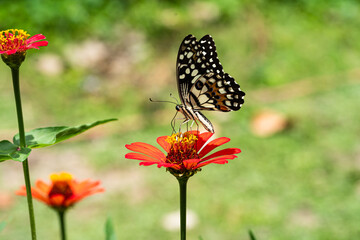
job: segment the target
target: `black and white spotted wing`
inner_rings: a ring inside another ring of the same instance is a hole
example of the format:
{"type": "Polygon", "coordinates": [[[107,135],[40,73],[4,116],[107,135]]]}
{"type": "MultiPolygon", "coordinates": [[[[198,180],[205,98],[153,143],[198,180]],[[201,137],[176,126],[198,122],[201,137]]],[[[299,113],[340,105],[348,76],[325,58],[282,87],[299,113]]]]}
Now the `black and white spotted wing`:
{"type": "Polygon", "coordinates": [[[185,116],[187,120],[199,120],[207,130],[213,132],[213,128],[211,124],[198,110],[234,111],[239,110],[243,103],[245,93],[239,89],[241,88],[230,75],[225,73],[217,55],[215,43],[211,36],[207,35],[198,40],[192,35],[188,35],[183,41],[180,46],[177,58],[177,76],[178,90],[182,105],[178,107],[185,116]]]}

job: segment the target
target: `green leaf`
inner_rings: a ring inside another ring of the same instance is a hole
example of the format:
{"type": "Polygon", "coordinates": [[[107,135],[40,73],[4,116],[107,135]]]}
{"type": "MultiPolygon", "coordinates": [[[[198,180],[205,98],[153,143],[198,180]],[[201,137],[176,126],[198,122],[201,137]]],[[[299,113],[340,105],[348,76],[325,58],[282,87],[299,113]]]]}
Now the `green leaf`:
{"type": "MultiPolygon", "coordinates": [[[[116,119],[107,119],[105,120],[97,121],[93,123],[81,125],[76,127],[59,126],[53,127],[38,128],[30,131],[25,134],[26,144],[28,148],[40,148],[53,145],[57,143],[73,137],[80,134],[85,131],[98,125],[104,124],[108,122],[118,120],[116,119]]],[[[15,144],[19,144],[19,136],[18,134],[14,136],[13,140],[15,144]]]]}
{"type": "Polygon", "coordinates": [[[114,230],[113,224],[111,219],[109,218],[108,218],[105,224],[105,228],[106,240],[116,240],[116,236],[114,230]]]}
{"type": "Polygon", "coordinates": [[[2,221],[4,222],[0,222],[0,232],[5,228],[6,224],[6,222],[2,221]]]}
{"type": "Polygon", "coordinates": [[[256,240],[256,238],[252,231],[250,230],[248,231],[250,238],[250,240],[256,240]]]}
{"type": "Polygon", "coordinates": [[[13,160],[17,161],[22,162],[28,157],[31,151],[31,149],[29,148],[21,148],[18,146],[6,140],[2,140],[4,141],[0,141],[0,162],[7,160],[13,160]]]}

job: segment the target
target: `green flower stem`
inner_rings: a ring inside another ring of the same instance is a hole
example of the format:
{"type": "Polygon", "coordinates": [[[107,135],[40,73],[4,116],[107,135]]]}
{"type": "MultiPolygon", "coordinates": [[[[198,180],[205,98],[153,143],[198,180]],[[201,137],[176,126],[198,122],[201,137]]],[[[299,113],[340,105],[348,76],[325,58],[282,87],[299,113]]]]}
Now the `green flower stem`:
{"type": "Polygon", "coordinates": [[[60,225],[61,240],[66,240],[66,234],[65,219],[65,211],[60,211],[62,210],[56,212],[58,212],[58,213],[60,225]]]}
{"type": "Polygon", "coordinates": [[[14,94],[15,98],[17,115],[18,121],[18,127],[19,131],[20,145],[21,147],[25,147],[26,146],[25,137],[24,123],[23,119],[22,110],[21,97],[20,93],[19,74],[19,68],[11,68],[12,74],[13,84],[14,94]]]}
{"type": "MultiPolygon", "coordinates": [[[[13,68],[12,66],[11,70],[12,72],[13,86],[15,98],[18,123],[20,143],[20,148],[26,147],[25,134],[24,124],[23,119],[21,101],[20,91],[19,78],[19,68],[13,68]]],[[[36,240],[36,230],[34,212],[31,191],[30,175],[29,172],[28,159],[26,159],[23,163],[23,169],[26,189],[29,215],[32,239],[32,240],[36,240]]]]}
{"type": "Polygon", "coordinates": [[[190,177],[184,176],[186,177],[179,177],[177,178],[179,182],[180,192],[180,239],[182,240],[186,240],[186,202],[187,182],[189,178],[190,177]]]}

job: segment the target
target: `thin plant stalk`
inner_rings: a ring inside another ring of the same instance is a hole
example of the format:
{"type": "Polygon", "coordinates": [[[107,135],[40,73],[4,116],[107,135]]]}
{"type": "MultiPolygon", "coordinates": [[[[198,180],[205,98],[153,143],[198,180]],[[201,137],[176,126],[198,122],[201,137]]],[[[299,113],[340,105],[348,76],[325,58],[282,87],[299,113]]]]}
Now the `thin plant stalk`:
{"type": "Polygon", "coordinates": [[[57,211],[58,213],[60,225],[60,228],[61,240],[66,240],[66,232],[65,217],[65,211],[57,211]]]}
{"type": "MultiPolygon", "coordinates": [[[[25,131],[22,111],[21,98],[20,94],[19,73],[19,68],[15,68],[11,67],[13,83],[14,94],[15,98],[16,108],[18,123],[19,134],[20,146],[22,148],[26,147],[25,135],[25,131]]],[[[28,159],[22,162],[25,182],[27,197],[28,209],[30,221],[31,232],[32,240],[36,240],[36,231],[34,211],[31,190],[30,175],[29,170],[28,159]]]]}
{"type": "Polygon", "coordinates": [[[186,197],[187,189],[187,182],[189,178],[187,177],[181,177],[177,178],[179,182],[180,194],[180,239],[182,240],[186,240],[186,205],[187,195],[186,197]]]}

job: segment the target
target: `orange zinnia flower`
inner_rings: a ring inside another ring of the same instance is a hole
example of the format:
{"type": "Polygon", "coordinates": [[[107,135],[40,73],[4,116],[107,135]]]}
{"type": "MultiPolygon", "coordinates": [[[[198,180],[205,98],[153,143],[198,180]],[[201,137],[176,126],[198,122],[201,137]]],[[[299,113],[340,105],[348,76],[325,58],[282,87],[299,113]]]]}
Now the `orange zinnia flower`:
{"type": "Polygon", "coordinates": [[[158,144],[166,151],[166,155],[157,148],[147,143],[137,142],[127,145],[126,148],[135,152],[126,154],[124,158],[141,160],[140,165],[148,166],[155,164],[159,167],[165,167],[173,174],[177,176],[185,174],[191,176],[195,173],[202,167],[211,163],[222,164],[228,163],[228,160],[236,158],[236,155],[242,151],[238,148],[230,148],[224,149],[206,156],[209,153],[214,149],[230,141],[230,139],[226,137],[221,137],[213,140],[206,144],[207,142],[213,134],[209,132],[200,133],[197,131],[191,131],[183,133],[177,133],[170,136],[162,136],[157,139],[158,144]]]}
{"type": "MultiPolygon", "coordinates": [[[[104,189],[99,187],[100,181],[92,181],[90,180],[78,181],[74,179],[71,174],[62,172],[64,173],[52,174],[50,176],[51,182],[52,183],[48,184],[39,179],[36,183],[36,187],[32,187],[31,191],[34,198],[45,203],[49,206],[59,211],[63,211],[72,206],[77,202],[86,197],[93,194],[104,191],[104,189]]],[[[26,196],[26,189],[24,185],[21,189],[16,192],[17,196],[18,195],[26,196]]]]}

